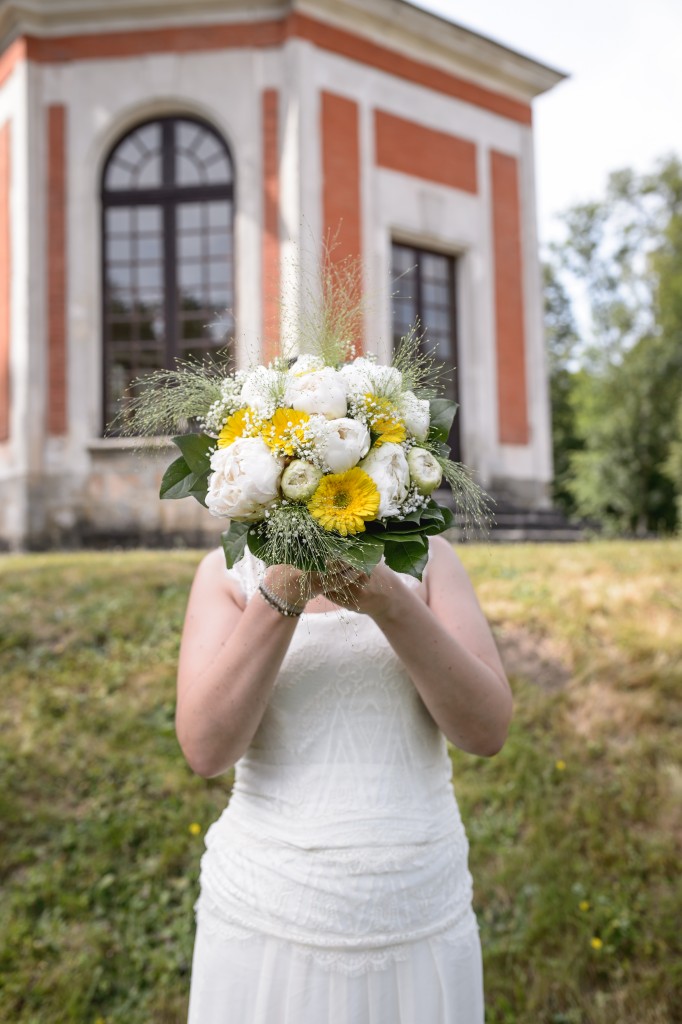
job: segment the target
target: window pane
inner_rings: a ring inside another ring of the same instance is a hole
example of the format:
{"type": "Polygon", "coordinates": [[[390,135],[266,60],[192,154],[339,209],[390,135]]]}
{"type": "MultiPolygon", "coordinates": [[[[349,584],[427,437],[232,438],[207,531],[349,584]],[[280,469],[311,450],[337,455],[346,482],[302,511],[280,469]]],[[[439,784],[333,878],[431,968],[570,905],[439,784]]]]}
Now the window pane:
{"type": "Polygon", "coordinates": [[[109,237],[119,234],[126,235],[130,233],[133,210],[127,207],[116,207],[106,210],[106,230],[109,237]]]}
{"type": "Polygon", "coordinates": [[[116,162],[112,162],[107,169],[106,182],[106,187],[109,191],[127,189],[133,187],[133,180],[131,168],[120,164],[116,162]]]}
{"type": "Polygon", "coordinates": [[[181,233],[178,238],[178,255],[181,259],[185,259],[189,258],[194,259],[200,258],[202,254],[202,239],[200,234],[181,233]]]}
{"type": "Polygon", "coordinates": [[[142,265],[138,267],[137,280],[140,291],[147,293],[154,292],[160,294],[162,286],[162,268],[160,263],[156,264],[142,265]]]}
{"type": "Polygon", "coordinates": [[[112,237],[108,239],[107,248],[107,257],[110,262],[121,262],[129,263],[131,259],[132,251],[130,238],[120,237],[112,237]]]}
{"type": "Polygon", "coordinates": [[[176,123],[176,149],[184,151],[196,151],[199,145],[201,139],[206,133],[205,129],[197,123],[179,119],[176,123]]]}
{"type": "Polygon", "coordinates": [[[143,152],[159,152],[161,149],[161,125],[158,123],[150,123],[137,130],[134,137],[139,149],[143,152]]]}
{"type": "Polygon", "coordinates": [[[223,183],[228,184],[231,179],[231,175],[229,163],[225,156],[221,155],[219,158],[205,164],[205,172],[208,182],[216,184],[223,183]]]}
{"type": "Polygon", "coordinates": [[[176,156],[176,181],[178,185],[191,186],[202,184],[201,166],[192,158],[186,154],[179,152],[176,156]]]}
{"type": "Polygon", "coordinates": [[[198,262],[182,261],[178,267],[178,279],[180,287],[185,290],[192,291],[198,290],[202,282],[202,265],[198,262]]]}
{"type": "MultiPolygon", "coordinates": [[[[177,212],[177,226],[181,231],[188,230],[196,230],[200,228],[203,220],[201,216],[202,206],[198,203],[191,204],[183,203],[178,205],[177,212]]],[[[205,204],[209,209],[214,205],[219,204],[205,204]]]]}
{"type": "Polygon", "coordinates": [[[107,270],[107,282],[110,292],[123,295],[128,294],[132,287],[132,268],[128,265],[123,265],[119,266],[110,266],[107,270]]]}
{"type": "Polygon", "coordinates": [[[231,251],[230,236],[226,233],[218,232],[214,230],[209,236],[209,251],[210,255],[227,256],[231,251]]]}
{"type": "Polygon", "coordinates": [[[161,233],[162,228],[162,212],[160,207],[156,206],[141,206],[134,209],[137,230],[142,233],[153,232],[161,233]]]}
{"type": "Polygon", "coordinates": [[[201,162],[205,164],[215,157],[222,155],[222,150],[215,136],[205,130],[202,130],[201,136],[197,144],[194,145],[194,151],[201,162]]]}
{"type": "Polygon", "coordinates": [[[218,262],[213,261],[208,266],[208,278],[210,284],[223,284],[229,278],[230,270],[227,264],[224,261],[218,262]]]}
{"type": "Polygon", "coordinates": [[[231,226],[231,203],[227,201],[213,202],[207,203],[205,207],[209,226],[213,227],[222,227],[226,228],[231,226]]]}
{"type": "Polygon", "coordinates": [[[136,183],[137,188],[150,188],[159,187],[162,183],[162,164],[159,156],[155,156],[147,158],[139,165],[136,183]]]}
{"type": "Polygon", "coordinates": [[[162,253],[162,240],[160,235],[145,235],[137,237],[136,255],[138,260],[142,260],[146,261],[153,260],[160,260],[162,253]]]}

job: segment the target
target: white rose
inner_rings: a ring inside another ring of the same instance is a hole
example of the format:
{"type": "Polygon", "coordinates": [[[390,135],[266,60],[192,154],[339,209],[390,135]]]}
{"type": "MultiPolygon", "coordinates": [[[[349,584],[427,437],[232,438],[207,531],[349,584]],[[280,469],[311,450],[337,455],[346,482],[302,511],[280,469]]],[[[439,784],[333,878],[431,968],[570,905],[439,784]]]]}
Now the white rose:
{"type": "Polygon", "coordinates": [[[359,465],[373,480],[380,494],[380,504],[377,516],[381,518],[397,514],[407,495],[410,480],[408,464],[402,447],[394,443],[387,443],[374,447],[359,465]]]}
{"type": "Polygon", "coordinates": [[[342,376],[330,366],[299,376],[289,374],[285,395],[285,404],[297,410],[311,414],[320,414],[329,419],[344,417],[347,411],[346,386],[342,376]]]}
{"type": "Polygon", "coordinates": [[[327,421],[320,443],[320,453],[328,469],[333,473],[342,473],[356,466],[360,459],[364,457],[369,450],[371,442],[369,431],[362,422],[344,417],[327,421]]]}
{"type": "Polygon", "coordinates": [[[241,392],[241,404],[252,408],[260,417],[269,418],[273,416],[278,403],[277,399],[282,389],[282,374],[275,370],[261,366],[246,375],[241,392]]]}
{"type": "Polygon", "coordinates": [[[430,423],[430,406],[428,400],[419,399],[410,391],[405,391],[402,396],[399,403],[399,409],[407,430],[417,440],[424,441],[428,434],[430,423]]]}
{"type": "Polygon", "coordinates": [[[440,485],[443,475],[441,466],[431,452],[419,447],[414,447],[407,453],[407,461],[412,481],[422,495],[428,496],[440,485]]]}
{"type": "Polygon", "coordinates": [[[206,502],[211,514],[248,522],[261,519],[265,510],[278,495],[278,487],[284,464],[283,459],[274,456],[261,437],[238,439],[230,445],[212,453],[210,464],[213,472],[210,478],[206,502]]]}
{"type": "Polygon", "coordinates": [[[286,498],[296,501],[305,501],[312,497],[322,477],[321,470],[309,462],[297,459],[291,462],[284,471],[281,482],[282,492],[286,498]]]}

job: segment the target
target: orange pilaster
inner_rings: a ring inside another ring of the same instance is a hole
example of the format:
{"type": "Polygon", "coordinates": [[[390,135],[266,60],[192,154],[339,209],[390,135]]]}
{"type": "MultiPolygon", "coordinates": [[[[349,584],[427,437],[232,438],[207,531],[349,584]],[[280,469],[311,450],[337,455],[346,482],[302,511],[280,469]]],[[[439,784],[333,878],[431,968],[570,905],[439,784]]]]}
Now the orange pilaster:
{"type": "Polygon", "coordinates": [[[490,155],[491,167],[492,214],[494,263],[498,416],[500,443],[528,444],[529,436],[527,401],[525,335],[523,291],[523,257],[521,239],[521,220],[518,163],[514,157],[493,150],[490,155]]]}
{"type": "Polygon", "coordinates": [[[47,113],[47,341],[47,380],[48,384],[47,407],[47,430],[50,435],[61,435],[67,433],[66,316],[66,217],[65,107],[59,103],[49,106],[47,113]]]}
{"type": "Polygon", "coordinates": [[[5,122],[0,130],[0,441],[8,441],[10,436],[10,409],[11,387],[10,368],[11,308],[11,231],[10,208],[11,168],[11,147],[10,122],[5,122]]]}
{"type": "Polygon", "coordinates": [[[280,250],[279,227],[279,173],[278,142],[279,100],[277,90],[267,88],[262,95],[263,194],[262,272],[263,344],[263,356],[267,362],[277,354],[280,342],[280,250]]]}

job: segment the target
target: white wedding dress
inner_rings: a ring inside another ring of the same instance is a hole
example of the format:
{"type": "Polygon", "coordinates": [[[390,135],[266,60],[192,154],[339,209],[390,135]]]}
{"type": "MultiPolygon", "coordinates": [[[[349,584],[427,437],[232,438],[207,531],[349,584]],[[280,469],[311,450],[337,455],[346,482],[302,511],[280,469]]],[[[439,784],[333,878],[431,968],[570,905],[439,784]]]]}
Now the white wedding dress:
{"type": "MultiPolygon", "coordinates": [[[[371,617],[356,613],[333,611],[301,616],[267,708],[249,749],[235,767],[235,782],[227,807],[207,831],[201,867],[187,1024],[484,1024],[482,957],[477,920],[472,907],[472,878],[468,868],[468,843],[454,793],[446,740],[431,718],[404,667],[371,617]]],[[[229,573],[251,598],[265,566],[249,553],[229,573]]]]}

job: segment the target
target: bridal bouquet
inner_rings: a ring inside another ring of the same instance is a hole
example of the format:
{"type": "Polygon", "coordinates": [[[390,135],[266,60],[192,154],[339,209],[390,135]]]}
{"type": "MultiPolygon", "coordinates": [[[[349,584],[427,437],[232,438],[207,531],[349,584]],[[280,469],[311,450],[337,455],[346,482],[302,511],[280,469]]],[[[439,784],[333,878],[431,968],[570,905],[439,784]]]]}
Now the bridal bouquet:
{"type": "Polygon", "coordinates": [[[172,438],[180,453],[163,477],[159,496],[170,500],[191,497],[231,524],[221,537],[228,568],[241,558],[246,546],[268,565],[287,563],[305,571],[325,572],[342,561],[369,573],[382,557],[393,570],[421,578],[428,558],[428,537],[446,531],[453,523],[453,511],[433,498],[444,478],[451,489],[458,509],[481,525],[484,495],[464,465],[450,461],[447,441],[457,404],[439,396],[438,364],[424,353],[415,329],[403,340],[391,365],[381,365],[369,357],[352,358],[353,348],[339,336],[343,316],[333,330],[333,319],[325,314],[317,340],[317,351],[226,374],[214,363],[180,363],[175,371],[158,371],[141,380],[143,391],[128,406],[128,433],[157,433],[183,424],[185,431],[172,438]]]}

